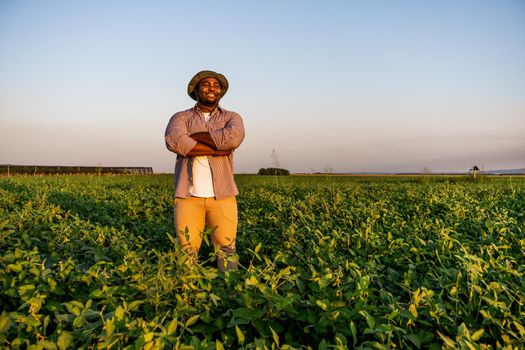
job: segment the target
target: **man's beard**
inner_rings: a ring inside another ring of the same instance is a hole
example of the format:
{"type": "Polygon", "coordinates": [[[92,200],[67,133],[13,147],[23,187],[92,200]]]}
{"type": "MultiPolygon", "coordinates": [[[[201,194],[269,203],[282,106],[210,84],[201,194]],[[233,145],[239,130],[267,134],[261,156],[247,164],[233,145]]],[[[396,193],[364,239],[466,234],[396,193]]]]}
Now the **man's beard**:
{"type": "Polygon", "coordinates": [[[217,95],[214,100],[213,98],[213,101],[211,101],[206,98],[199,98],[199,102],[204,105],[206,106],[210,106],[210,107],[215,105],[218,104],[219,100],[219,98],[217,95]]]}

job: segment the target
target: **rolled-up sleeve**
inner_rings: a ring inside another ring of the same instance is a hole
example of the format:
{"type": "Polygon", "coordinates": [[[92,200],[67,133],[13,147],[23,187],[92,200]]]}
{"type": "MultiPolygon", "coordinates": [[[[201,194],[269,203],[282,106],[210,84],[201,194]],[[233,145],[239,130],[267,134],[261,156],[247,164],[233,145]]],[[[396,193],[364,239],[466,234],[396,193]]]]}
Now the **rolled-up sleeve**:
{"type": "Polygon", "coordinates": [[[218,150],[233,150],[237,148],[242,142],[245,136],[245,132],[243,122],[241,117],[236,113],[232,113],[231,118],[227,122],[223,128],[210,132],[210,134],[216,145],[218,150]]]}
{"type": "Polygon", "coordinates": [[[165,137],[166,147],[171,151],[179,155],[185,156],[194,148],[198,141],[193,140],[189,135],[186,123],[186,119],[183,114],[177,113],[172,116],[169,122],[165,132],[165,137]]]}

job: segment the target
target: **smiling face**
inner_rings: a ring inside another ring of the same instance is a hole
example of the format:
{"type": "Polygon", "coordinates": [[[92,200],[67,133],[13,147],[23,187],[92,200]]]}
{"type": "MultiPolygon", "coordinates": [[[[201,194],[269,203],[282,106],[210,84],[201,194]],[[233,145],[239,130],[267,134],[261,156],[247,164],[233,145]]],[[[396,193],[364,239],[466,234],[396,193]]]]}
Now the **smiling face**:
{"type": "Polygon", "coordinates": [[[196,89],[196,94],[197,100],[199,105],[209,107],[216,107],[218,104],[221,97],[221,87],[220,83],[217,79],[213,78],[203,78],[199,83],[196,89]]]}

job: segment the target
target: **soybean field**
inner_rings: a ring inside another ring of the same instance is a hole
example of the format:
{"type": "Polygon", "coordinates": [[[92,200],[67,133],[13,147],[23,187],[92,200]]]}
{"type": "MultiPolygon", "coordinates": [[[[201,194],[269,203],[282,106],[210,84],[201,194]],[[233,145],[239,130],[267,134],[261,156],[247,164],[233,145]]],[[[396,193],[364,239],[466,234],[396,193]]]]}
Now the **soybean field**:
{"type": "Polygon", "coordinates": [[[387,349],[394,348],[523,349],[525,345],[525,177],[485,177],[477,178],[436,176],[390,177],[328,176],[236,176],[239,189],[238,271],[219,273],[208,229],[196,264],[178,247],[172,221],[173,181],[170,175],[132,176],[61,175],[0,177],[0,349],[387,349]]]}

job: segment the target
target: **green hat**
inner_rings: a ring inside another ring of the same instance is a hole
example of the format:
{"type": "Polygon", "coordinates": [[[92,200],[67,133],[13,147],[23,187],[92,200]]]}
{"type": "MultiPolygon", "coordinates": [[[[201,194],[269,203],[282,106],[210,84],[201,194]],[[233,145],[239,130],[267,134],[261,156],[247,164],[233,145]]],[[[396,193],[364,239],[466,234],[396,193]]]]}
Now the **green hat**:
{"type": "Polygon", "coordinates": [[[192,99],[197,100],[194,90],[197,86],[200,81],[205,78],[213,78],[217,79],[220,83],[221,87],[221,92],[220,99],[226,94],[229,85],[227,80],[224,75],[213,71],[204,70],[197,73],[191,80],[188,85],[188,89],[187,90],[188,94],[192,99]]]}

